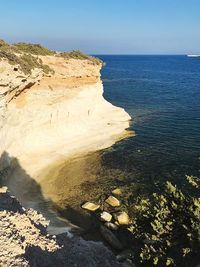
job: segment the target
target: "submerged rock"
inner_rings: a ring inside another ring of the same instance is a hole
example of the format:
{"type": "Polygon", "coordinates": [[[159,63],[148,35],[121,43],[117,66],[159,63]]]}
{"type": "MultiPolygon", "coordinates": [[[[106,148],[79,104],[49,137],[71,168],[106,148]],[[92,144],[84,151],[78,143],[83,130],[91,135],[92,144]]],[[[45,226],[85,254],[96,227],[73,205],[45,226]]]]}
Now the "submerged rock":
{"type": "Polygon", "coordinates": [[[99,209],[100,207],[100,205],[95,204],[91,202],[87,202],[85,203],[81,206],[81,207],[86,210],[93,211],[95,211],[99,209]]]}
{"type": "Polygon", "coordinates": [[[120,202],[117,198],[113,196],[109,196],[105,201],[106,203],[113,207],[119,207],[120,206],[120,202]]]}

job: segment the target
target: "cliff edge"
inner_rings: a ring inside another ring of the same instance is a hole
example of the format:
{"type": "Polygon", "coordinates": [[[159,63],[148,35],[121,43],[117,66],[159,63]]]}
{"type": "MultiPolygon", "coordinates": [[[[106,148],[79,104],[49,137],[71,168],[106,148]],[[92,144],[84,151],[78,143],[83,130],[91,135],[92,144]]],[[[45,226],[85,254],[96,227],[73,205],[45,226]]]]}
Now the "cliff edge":
{"type": "MultiPolygon", "coordinates": [[[[77,153],[96,150],[108,147],[128,133],[125,129],[129,127],[130,116],[121,108],[114,106],[103,98],[103,85],[100,77],[101,61],[76,51],[69,53],[58,53],[48,50],[38,45],[31,45],[23,44],[9,45],[1,40],[0,45],[0,154],[7,152],[10,157],[17,158],[21,165],[29,175],[37,180],[37,178],[42,169],[57,160],[77,153]]],[[[0,165],[3,168],[12,163],[4,158],[0,165]]]]}

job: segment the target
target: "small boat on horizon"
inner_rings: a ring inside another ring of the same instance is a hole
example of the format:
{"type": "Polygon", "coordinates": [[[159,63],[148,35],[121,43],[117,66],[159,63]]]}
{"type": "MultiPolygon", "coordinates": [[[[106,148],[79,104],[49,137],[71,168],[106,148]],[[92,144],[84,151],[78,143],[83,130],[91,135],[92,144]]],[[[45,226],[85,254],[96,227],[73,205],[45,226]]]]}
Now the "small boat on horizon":
{"type": "Polygon", "coordinates": [[[200,54],[188,54],[187,57],[200,57],[200,54]]]}

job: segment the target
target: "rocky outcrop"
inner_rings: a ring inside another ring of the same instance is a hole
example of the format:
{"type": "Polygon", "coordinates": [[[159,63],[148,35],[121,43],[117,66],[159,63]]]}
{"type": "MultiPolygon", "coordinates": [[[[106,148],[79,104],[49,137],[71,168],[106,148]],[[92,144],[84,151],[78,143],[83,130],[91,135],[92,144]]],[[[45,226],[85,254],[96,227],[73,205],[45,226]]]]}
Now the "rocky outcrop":
{"type": "Polygon", "coordinates": [[[49,235],[46,229],[48,225],[48,221],[43,216],[32,209],[25,209],[15,198],[10,196],[8,192],[4,188],[0,188],[0,238],[1,242],[0,251],[0,266],[8,267],[13,266],[20,267],[35,266],[50,267],[59,266],[94,267],[116,267],[121,266],[117,261],[115,257],[103,244],[90,241],[86,241],[79,237],[69,237],[66,233],[55,236],[49,235]]]}
{"type": "MultiPolygon", "coordinates": [[[[130,116],[122,109],[114,106],[108,102],[103,97],[103,88],[100,76],[101,64],[95,64],[89,60],[67,59],[56,56],[40,56],[40,60],[54,71],[54,74],[46,74],[40,69],[36,68],[29,74],[24,74],[17,65],[12,65],[3,58],[0,62],[0,155],[5,151],[11,156],[18,159],[22,167],[34,178],[38,179],[39,174],[43,168],[59,159],[67,156],[85,151],[90,151],[108,147],[121,138],[127,135],[126,129],[129,125],[130,116]]],[[[10,163],[5,159],[0,165],[4,167],[10,163]]]]}

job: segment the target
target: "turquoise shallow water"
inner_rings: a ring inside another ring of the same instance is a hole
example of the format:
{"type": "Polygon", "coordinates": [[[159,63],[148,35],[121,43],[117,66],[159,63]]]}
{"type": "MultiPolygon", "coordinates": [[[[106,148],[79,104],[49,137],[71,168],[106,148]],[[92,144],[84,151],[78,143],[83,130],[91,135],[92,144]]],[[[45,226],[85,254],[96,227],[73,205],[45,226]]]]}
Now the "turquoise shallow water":
{"type": "Polygon", "coordinates": [[[185,174],[199,175],[200,169],[200,62],[200,58],[189,58],[185,56],[98,56],[107,63],[102,72],[102,77],[104,85],[104,97],[115,105],[123,107],[130,115],[134,119],[129,128],[136,132],[137,136],[120,142],[113,146],[113,150],[108,150],[103,156],[102,165],[106,168],[117,168],[131,179],[141,181],[147,184],[150,182],[159,181],[173,178],[180,183],[185,174]]]}

